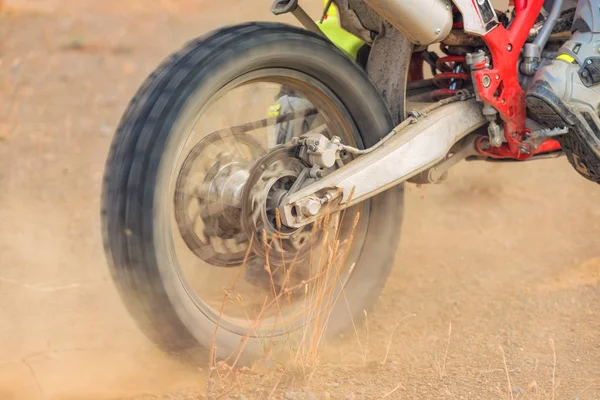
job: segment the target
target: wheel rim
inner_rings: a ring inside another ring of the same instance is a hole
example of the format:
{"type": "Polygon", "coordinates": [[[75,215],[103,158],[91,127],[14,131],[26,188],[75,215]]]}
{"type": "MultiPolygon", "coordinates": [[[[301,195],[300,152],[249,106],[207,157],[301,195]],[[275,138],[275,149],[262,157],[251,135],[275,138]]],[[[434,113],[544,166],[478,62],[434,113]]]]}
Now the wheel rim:
{"type": "MultiPolygon", "coordinates": [[[[250,121],[260,120],[267,112],[269,103],[274,104],[274,96],[268,97],[267,93],[293,92],[309,102],[318,112],[311,121],[321,118],[335,135],[342,137],[344,142],[356,145],[357,132],[355,127],[347,122],[352,120],[341,104],[325,86],[304,74],[290,70],[260,70],[243,76],[227,84],[199,109],[194,117],[177,125],[179,141],[176,160],[171,167],[171,177],[167,193],[163,193],[159,215],[162,222],[160,226],[167,228],[168,234],[162,234],[163,240],[157,245],[162,246],[168,262],[174,269],[189,296],[203,314],[228,331],[242,335],[248,334],[262,337],[280,335],[300,326],[316,314],[301,304],[311,293],[292,293],[284,299],[295,304],[282,311],[280,305],[265,308],[265,304],[278,302],[272,274],[267,278],[260,273],[264,268],[264,254],[246,251],[251,239],[256,245],[262,238],[245,237],[238,249],[227,257],[200,257],[190,244],[191,240],[181,234],[190,228],[183,227],[185,220],[180,214],[181,193],[179,185],[183,179],[180,170],[192,169],[186,162],[210,132],[220,131],[231,126],[239,127],[250,121]],[[245,112],[231,115],[223,104],[231,103],[232,99],[244,98],[247,104],[237,106],[245,112]],[[252,282],[252,276],[257,277],[259,282],[252,282]],[[215,124],[216,118],[223,119],[219,124],[215,124]],[[170,194],[172,201],[164,201],[170,194]],[[268,287],[260,287],[266,282],[268,287]],[[172,210],[166,210],[170,204],[172,210]],[[246,263],[240,267],[246,257],[246,263]]],[[[342,241],[352,240],[353,245],[347,249],[347,259],[344,263],[344,270],[329,278],[343,282],[351,271],[348,267],[358,258],[368,223],[368,203],[364,203],[346,211],[346,215],[331,216],[330,220],[339,224],[332,234],[342,241]],[[361,218],[355,223],[358,214],[361,218]]],[[[228,135],[220,134],[218,140],[208,140],[235,149],[240,141],[252,142],[250,154],[257,158],[268,148],[276,144],[275,135],[281,140],[282,133],[259,126],[244,135],[252,134],[252,141],[231,130],[228,135]]],[[[289,287],[297,287],[299,282],[308,281],[316,273],[310,267],[316,262],[311,259],[304,271],[295,283],[288,282],[289,287]]],[[[338,284],[329,296],[331,301],[339,297],[338,284]]],[[[245,168],[237,163],[238,172],[245,168]]],[[[206,150],[196,150],[200,154],[206,150]]],[[[311,291],[304,286],[303,291],[311,291]]],[[[217,170],[215,176],[223,171],[217,170]]]]}

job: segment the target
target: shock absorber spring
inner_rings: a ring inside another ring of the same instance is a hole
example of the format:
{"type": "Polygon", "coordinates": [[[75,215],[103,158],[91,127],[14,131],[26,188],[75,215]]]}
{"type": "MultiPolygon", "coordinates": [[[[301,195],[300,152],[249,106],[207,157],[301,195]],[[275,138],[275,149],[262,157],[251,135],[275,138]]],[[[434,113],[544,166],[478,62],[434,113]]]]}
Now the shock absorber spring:
{"type": "MultiPolygon", "coordinates": [[[[463,46],[450,46],[440,43],[440,50],[446,55],[436,60],[436,68],[440,72],[433,77],[433,82],[440,89],[434,90],[431,94],[433,100],[439,100],[456,95],[457,91],[463,87],[465,82],[471,80],[471,75],[465,71],[466,65],[466,54],[470,52],[470,48],[463,46]]],[[[454,20],[453,29],[463,29],[462,16],[456,7],[454,9],[454,20]]]]}

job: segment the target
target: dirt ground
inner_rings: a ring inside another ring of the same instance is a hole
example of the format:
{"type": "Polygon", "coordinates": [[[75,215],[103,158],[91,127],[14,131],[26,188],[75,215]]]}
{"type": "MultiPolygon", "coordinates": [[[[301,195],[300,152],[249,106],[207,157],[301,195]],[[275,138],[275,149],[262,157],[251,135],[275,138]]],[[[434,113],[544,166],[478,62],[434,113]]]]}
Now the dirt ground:
{"type": "MultiPolygon", "coordinates": [[[[144,337],[125,311],[110,280],[101,245],[99,221],[99,193],[105,157],[117,122],[135,89],[160,60],[193,37],[225,24],[251,20],[272,20],[268,0],[101,0],[7,0],[0,21],[0,356],[0,399],[196,399],[221,386],[227,389],[221,398],[264,399],[279,380],[274,398],[297,399],[503,399],[600,399],[600,187],[579,178],[564,159],[516,165],[474,163],[458,165],[445,184],[427,187],[408,186],[403,240],[397,252],[396,266],[380,300],[362,327],[331,344],[322,356],[321,365],[309,383],[276,366],[268,370],[240,371],[230,383],[209,379],[206,362],[185,363],[160,352],[144,337]]],[[[314,0],[308,7],[316,15],[320,1],[314,0]]]]}

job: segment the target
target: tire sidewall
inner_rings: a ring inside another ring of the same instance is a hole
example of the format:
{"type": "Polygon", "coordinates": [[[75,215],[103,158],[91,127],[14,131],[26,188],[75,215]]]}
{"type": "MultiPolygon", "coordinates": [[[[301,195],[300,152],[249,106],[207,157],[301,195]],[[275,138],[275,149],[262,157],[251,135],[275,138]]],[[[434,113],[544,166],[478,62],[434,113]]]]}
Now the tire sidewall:
{"type": "MultiPolygon", "coordinates": [[[[345,106],[358,129],[357,146],[370,147],[392,129],[392,120],[383,100],[364,72],[352,61],[328,42],[303,30],[276,24],[267,29],[242,37],[223,45],[221,50],[206,51],[206,47],[210,45],[210,38],[198,43],[198,57],[190,57],[197,62],[187,66],[198,71],[174,101],[178,102],[172,109],[156,138],[148,167],[145,201],[142,208],[144,215],[143,232],[152,248],[146,261],[155,265],[174,311],[190,333],[202,346],[209,347],[215,342],[217,356],[224,358],[239,350],[243,336],[220,328],[215,335],[215,323],[200,311],[179,275],[180,271],[165,252],[165,233],[171,232],[160,215],[169,197],[159,193],[172,183],[173,166],[180,154],[184,131],[181,126],[190,122],[221,88],[240,76],[251,71],[267,68],[293,69],[309,75],[326,85],[345,106]]],[[[340,302],[334,307],[330,320],[328,334],[335,334],[346,328],[351,318],[357,318],[376,301],[390,271],[399,234],[403,195],[402,187],[397,187],[374,197],[369,203],[369,222],[365,242],[352,276],[345,289],[349,302],[340,302]]],[[[245,345],[241,363],[249,362],[264,351],[261,338],[250,338],[245,345]]]]}

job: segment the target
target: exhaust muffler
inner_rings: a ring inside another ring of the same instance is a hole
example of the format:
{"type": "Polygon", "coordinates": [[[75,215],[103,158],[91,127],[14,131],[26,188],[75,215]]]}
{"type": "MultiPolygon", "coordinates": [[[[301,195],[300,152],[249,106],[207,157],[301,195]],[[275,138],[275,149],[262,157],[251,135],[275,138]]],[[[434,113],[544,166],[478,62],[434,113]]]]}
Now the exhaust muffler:
{"type": "Polygon", "coordinates": [[[425,45],[440,42],[446,38],[450,33],[452,29],[453,20],[452,11],[452,3],[448,0],[364,0],[369,6],[388,21],[406,37],[413,43],[420,45],[425,45]]]}

